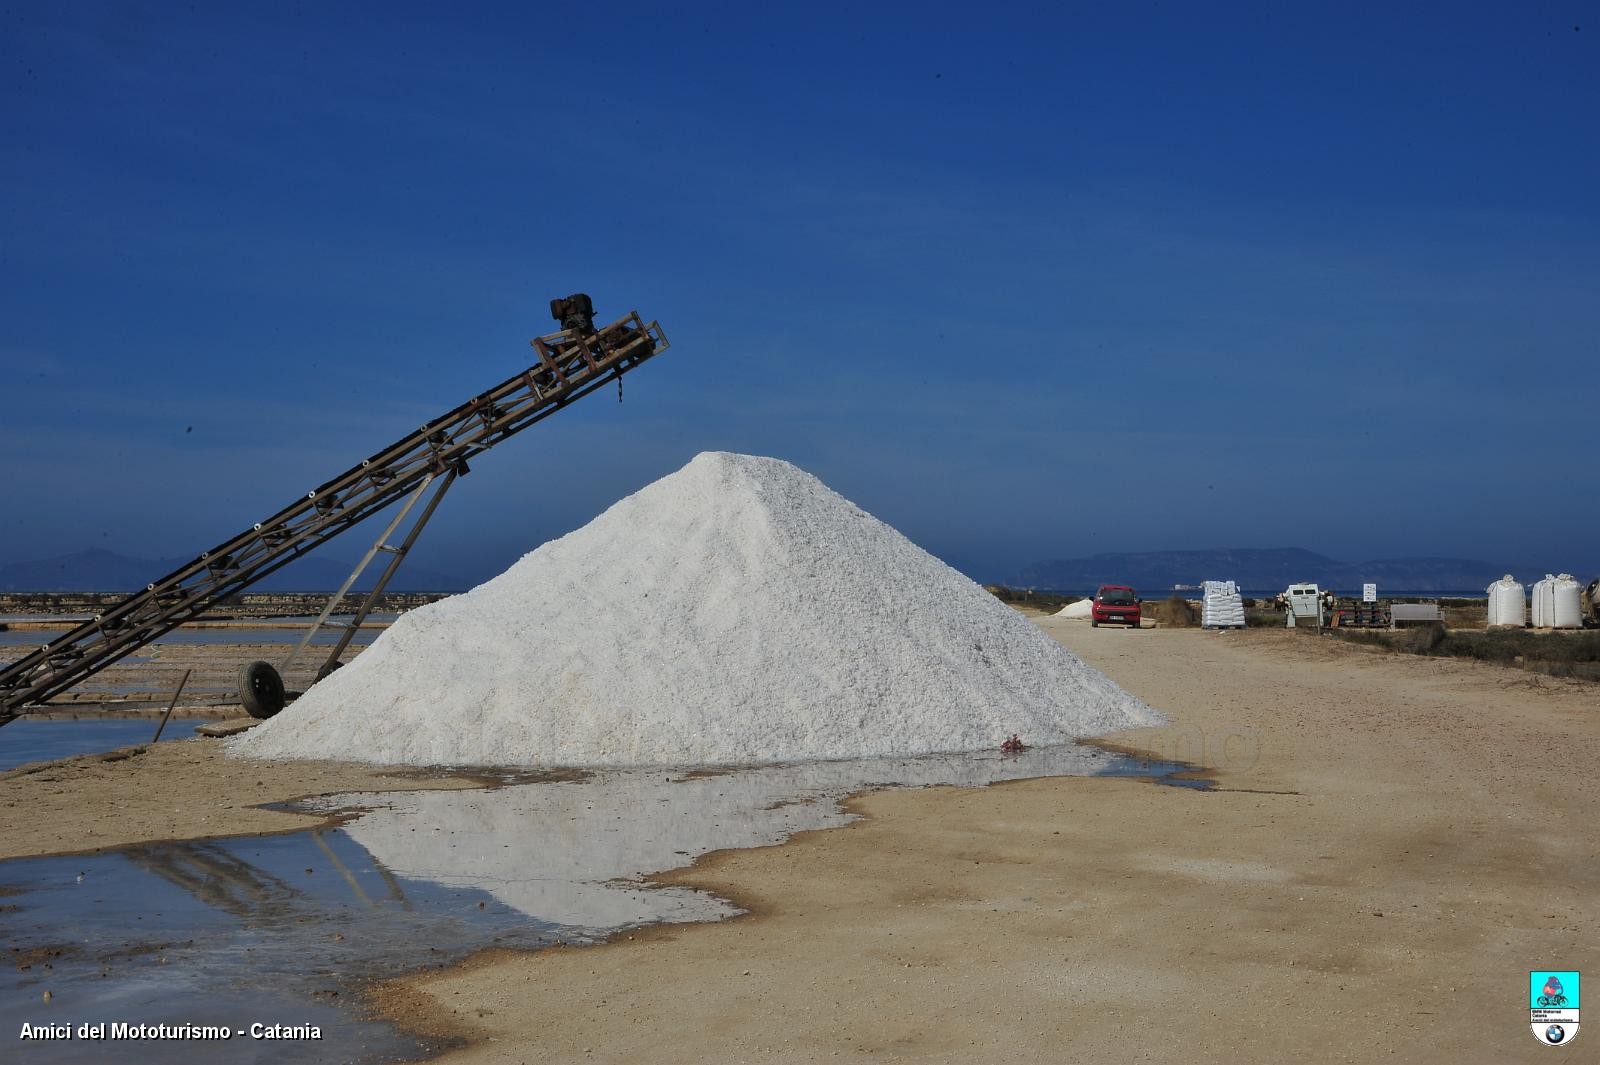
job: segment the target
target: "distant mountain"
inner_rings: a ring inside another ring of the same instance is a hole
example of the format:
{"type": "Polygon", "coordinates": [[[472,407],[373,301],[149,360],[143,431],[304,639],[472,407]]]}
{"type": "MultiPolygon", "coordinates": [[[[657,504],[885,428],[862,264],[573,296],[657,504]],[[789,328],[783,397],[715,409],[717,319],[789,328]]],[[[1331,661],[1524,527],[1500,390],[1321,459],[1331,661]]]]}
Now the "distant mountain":
{"type": "MultiPolygon", "coordinates": [[[[111,592],[136,590],[162,577],[189,561],[185,559],[138,559],[98,549],[43,560],[0,565],[0,592],[111,592]]],[[[355,563],[335,559],[309,556],[292,563],[251,587],[249,591],[276,592],[280,591],[333,592],[345,581],[355,563]]],[[[392,591],[456,591],[465,589],[468,583],[454,576],[413,566],[405,562],[387,588],[392,591]]],[[[355,587],[360,590],[370,588],[385,561],[386,556],[374,560],[355,587]]]]}
{"type": "Polygon", "coordinates": [[[1151,594],[1182,584],[1198,584],[1205,580],[1233,580],[1251,590],[1281,589],[1294,582],[1312,582],[1341,591],[1355,591],[1364,583],[1376,583],[1381,588],[1416,592],[1480,589],[1509,572],[1525,582],[1543,576],[1546,571],[1537,567],[1464,559],[1440,558],[1405,558],[1346,563],[1300,548],[1274,549],[1229,549],[1112,554],[1037,562],[1023,568],[1015,581],[1020,587],[1083,592],[1104,583],[1130,584],[1151,594]]]}

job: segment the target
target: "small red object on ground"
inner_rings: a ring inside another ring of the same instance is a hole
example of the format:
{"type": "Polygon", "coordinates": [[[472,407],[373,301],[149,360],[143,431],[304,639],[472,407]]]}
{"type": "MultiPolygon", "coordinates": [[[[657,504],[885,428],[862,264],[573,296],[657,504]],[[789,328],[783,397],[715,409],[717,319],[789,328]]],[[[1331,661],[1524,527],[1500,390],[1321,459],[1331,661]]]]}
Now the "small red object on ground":
{"type": "Polygon", "coordinates": [[[1026,745],[1022,742],[1017,734],[1012,734],[1009,738],[1003,741],[1000,747],[1003,752],[1010,753],[1015,753],[1026,749],[1026,745]]]}

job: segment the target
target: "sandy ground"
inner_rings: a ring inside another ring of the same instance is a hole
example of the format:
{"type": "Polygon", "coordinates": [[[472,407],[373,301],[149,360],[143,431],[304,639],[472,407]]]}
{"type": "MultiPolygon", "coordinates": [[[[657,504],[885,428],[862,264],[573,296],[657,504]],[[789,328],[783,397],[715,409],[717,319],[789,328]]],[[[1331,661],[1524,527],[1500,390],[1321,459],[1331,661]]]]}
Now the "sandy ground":
{"type": "Polygon", "coordinates": [[[1049,632],[1171,716],[1174,728],[1120,737],[1127,744],[1216,766],[1217,791],[1204,793],[1129,780],[1053,779],[993,787],[871,794],[855,802],[867,820],[761,851],[723,852],[669,879],[715,890],[749,907],[752,916],[720,924],[652,930],[596,948],[482,956],[455,970],[405,980],[388,989],[387,1006],[397,1017],[477,1039],[445,1062],[873,1061],[1476,1062],[1595,1060],[1592,1034],[1561,1050],[1536,1046],[1526,1022],[1527,971],[1540,966],[1600,972],[1600,861],[1594,841],[1600,794],[1589,781],[1600,750],[1600,690],[1465,662],[1383,656],[1304,633],[1120,630],[1041,620],[1049,632]]]}
{"type": "MultiPolygon", "coordinates": [[[[1525,974],[1538,966],[1599,972],[1600,862],[1594,836],[1600,796],[1589,780],[1600,749],[1600,688],[1469,663],[1386,656],[1305,633],[1111,629],[1040,618],[1042,627],[1172,717],[1175,727],[1118,737],[1129,746],[1214,767],[1219,789],[1205,793],[1129,780],[1053,779],[986,788],[885,792],[856,800],[865,821],[763,850],[724,852],[666,878],[711,889],[746,905],[751,916],[722,924],[654,929],[600,947],[480,956],[453,970],[403,979],[382,990],[377,1002],[404,1023],[474,1039],[448,1063],[583,1061],[1172,1061],[1177,1062],[1594,1060],[1593,1032],[1563,1050],[1537,1048],[1525,1024],[1525,974]]],[[[334,791],[472,785],[471,779],[437,779],[338,765],[265,766],[222,759],[215,740],[161,745],[117,762],[88,758],[0,776],[0,857],[83,851],[144,840],[294,830],[317,820],[256,807],[334,791]]]]}
{"type": "Polygon", "coordinates": [[[481,778],[386,770],[334,762],[266,765],[225,758],[219,740],[198,738],[20,767],[0,775],[0,859],[93,851],[137,842],[293,831],[325,824],[329,818],[260,808],[265,804],[356,790],[401,790],[480,786],[481,778]]]}

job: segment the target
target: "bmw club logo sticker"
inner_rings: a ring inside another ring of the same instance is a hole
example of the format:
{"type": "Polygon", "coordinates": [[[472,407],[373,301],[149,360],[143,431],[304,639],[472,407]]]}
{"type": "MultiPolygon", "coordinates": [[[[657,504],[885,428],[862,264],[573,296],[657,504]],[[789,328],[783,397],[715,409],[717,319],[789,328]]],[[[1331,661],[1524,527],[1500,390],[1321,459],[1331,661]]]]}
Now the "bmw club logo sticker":
{"type": "Polygon", "coordinates": [[[1530,973],[1530,1018],[1533,1035],[1542,1043],[1549,1046],[1560,1046],[1572,1042],[1579,1030],[1579,991],[1580,973],[1576,971],[1561,971],[1539,970],[1530,973]]]}

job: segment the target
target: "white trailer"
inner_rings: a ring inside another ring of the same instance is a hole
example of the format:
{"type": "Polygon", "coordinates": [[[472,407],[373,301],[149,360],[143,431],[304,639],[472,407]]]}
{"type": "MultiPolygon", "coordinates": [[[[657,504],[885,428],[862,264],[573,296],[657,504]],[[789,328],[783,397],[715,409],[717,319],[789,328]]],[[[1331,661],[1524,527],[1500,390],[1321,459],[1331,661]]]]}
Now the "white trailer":
{"type": "Polygon", "coordinates": [[[1290,585],[1280,597],[1285,607],[1287,628],[1308,625],[1320,628],[1325,624],[1323,595],[1315,582],[1290,585]]]}

